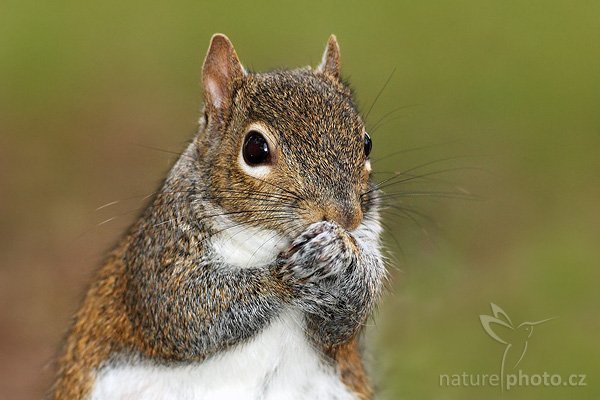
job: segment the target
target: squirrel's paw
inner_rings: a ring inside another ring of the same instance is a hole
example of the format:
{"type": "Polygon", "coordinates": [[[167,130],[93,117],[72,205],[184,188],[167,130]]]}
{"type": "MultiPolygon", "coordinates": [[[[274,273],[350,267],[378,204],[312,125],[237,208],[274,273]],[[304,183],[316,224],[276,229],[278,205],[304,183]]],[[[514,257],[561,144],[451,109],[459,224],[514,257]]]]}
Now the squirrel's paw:
{"type": "Polygon", "coordinates": [[[328,221],[321,221],[311,225],[292,243],[291,247],[280,256],[282,260],[282,275],[284,279],[290,280],[300,283],[314,283],[329,277],[337,276],[350,265],[356,246],[351,236],[342,228],[336,224],[328,221]]]}

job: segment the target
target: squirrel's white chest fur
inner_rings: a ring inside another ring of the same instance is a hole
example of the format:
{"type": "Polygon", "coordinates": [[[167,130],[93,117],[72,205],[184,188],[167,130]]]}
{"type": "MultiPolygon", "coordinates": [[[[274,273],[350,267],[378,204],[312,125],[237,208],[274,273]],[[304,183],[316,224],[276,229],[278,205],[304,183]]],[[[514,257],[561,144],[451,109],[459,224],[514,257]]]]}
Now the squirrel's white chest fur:
{"type": "Polygon", "coordinates": [[[225,263],[235,267],[244,268],[265,266],[275,261],[277,255],[289,245],[289,240],[274,231],[261,229],[243,224],[238,225],[227,218],[221,218],[215,225],[220,232],[211,241],[212,248],[222,259],[225,263]]]}
{"type": "MultiPolygon", "coordinates": [[[[127,399],[154,400],[308,400],[351,400],[355,398],[341,381],[339,375],[333,367],[324,363],[305,336],[303,317],[299,311],[289,310],[283,313],[259,334],[248,342],[213,357],[203,362],[182,366],[162,366],[146,363],[110,366],[103,369],[97,377],[91,395],[91,400],[123,400],[127,399]]],[[[270,232],[244,227],[244,229],[232,229],[213,242],[213,248],[228,264],[239,268],[260,266],[273,261],[277,255],[288,243],[279,236],[270,232]]]]}
{"type": "Polygon", "coordinates": [[[173,367],[143,364],[115,366],[104,369],[97,378],[91,396],[91,400],[120,400],[131,399],[154,400],[243,400],[327,399],[348,400],[355,398],[342,383],[334,368],[323,363],[306,339],[303,332],[301,315],[293,311],[287,311],[260,334],[247,343],[210,359],[202,363],[173,367]]]}

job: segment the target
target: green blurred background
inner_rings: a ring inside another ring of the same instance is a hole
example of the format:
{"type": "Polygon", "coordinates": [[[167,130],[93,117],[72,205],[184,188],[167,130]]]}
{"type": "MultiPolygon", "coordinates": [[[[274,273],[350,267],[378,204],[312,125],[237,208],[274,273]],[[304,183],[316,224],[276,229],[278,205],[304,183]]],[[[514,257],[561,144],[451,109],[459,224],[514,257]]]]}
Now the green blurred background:
{"type": "Polygon", "coordinates": [[[399,207],[411,208],[407,215],[396,209],[386,214],[387,243],[394,255],[389,290],[369,332],[371,365],[382,399],[517,399],[600,398],[599,240],[600,234],[600,2],[538,1],[252,2],[18,1],[4,0],[0,12],[0,399],[39,399],[53,374],[49,364],[94,269],[152,193],[176,157],[167,151],[179,152],[194,132],[201,102],[200,66],[212,32],[228,33],[245,65],[256,70],[318,63],[329,33],[339,36],[345,76],[351,81],[363,112],[368,110],[390,74],[395,71],[367,119],[374,141],[374,160],[398,152],[375,163],[380,178],[421,165],[412,174],[437,173],[390,189],[394,192],[412,193],[396,200],[399,207]],[[587,387],[518,387],[502,394],[497,387],[441,387],[439,374],[498,374],[503,347],[483,332],[478,315],[491,314],[490,302],[500,305],[516,323],[559,317],[536,328],[520,368],[526,373],[587,374],[587,387]]]}

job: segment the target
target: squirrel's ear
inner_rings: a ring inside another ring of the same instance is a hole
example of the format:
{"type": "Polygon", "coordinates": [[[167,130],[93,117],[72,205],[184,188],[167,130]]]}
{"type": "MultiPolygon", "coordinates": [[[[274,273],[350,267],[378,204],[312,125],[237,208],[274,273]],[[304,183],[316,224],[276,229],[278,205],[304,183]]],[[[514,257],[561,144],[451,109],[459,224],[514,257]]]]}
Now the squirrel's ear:
{"type": "Polygon", "coordinates": [[[243,78],[246,74],[245,70],[240,61],[230,40],[224,34],[214,34],[211,39],[210,46],[203,64],[202,77],[205,99],[208,111],[221,111],[230,105],[232,99],[234,84],[236,80],[243,78]]]}
{"type": "Polygon", "coordinates": [[[322,58],[321,64],[317,67],[317,71],[331,76],[337,79],[340,75],[340,51],[336,36],[333,33],[329,38],[325,51],[322,58]]]}

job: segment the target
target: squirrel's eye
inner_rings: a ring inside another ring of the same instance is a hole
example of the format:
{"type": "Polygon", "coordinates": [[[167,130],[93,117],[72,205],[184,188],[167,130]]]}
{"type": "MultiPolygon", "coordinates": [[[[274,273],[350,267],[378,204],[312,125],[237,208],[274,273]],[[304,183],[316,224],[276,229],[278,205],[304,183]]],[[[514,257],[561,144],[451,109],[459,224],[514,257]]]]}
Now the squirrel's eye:
{"type": "Polygon", "coordinates": [[[372,141],[369,135],[365,132],[364,141],[364,148],[365,156],[368,157],[372,149],[372,141]]]}
{"type": "Polygon", "coordinates": [[[252,166],[265,163],[270,161],[270,150],[266,139],[259,131],[251,131],[247,134],[242,151],[244,160],[247,164],[252,166]]]}

